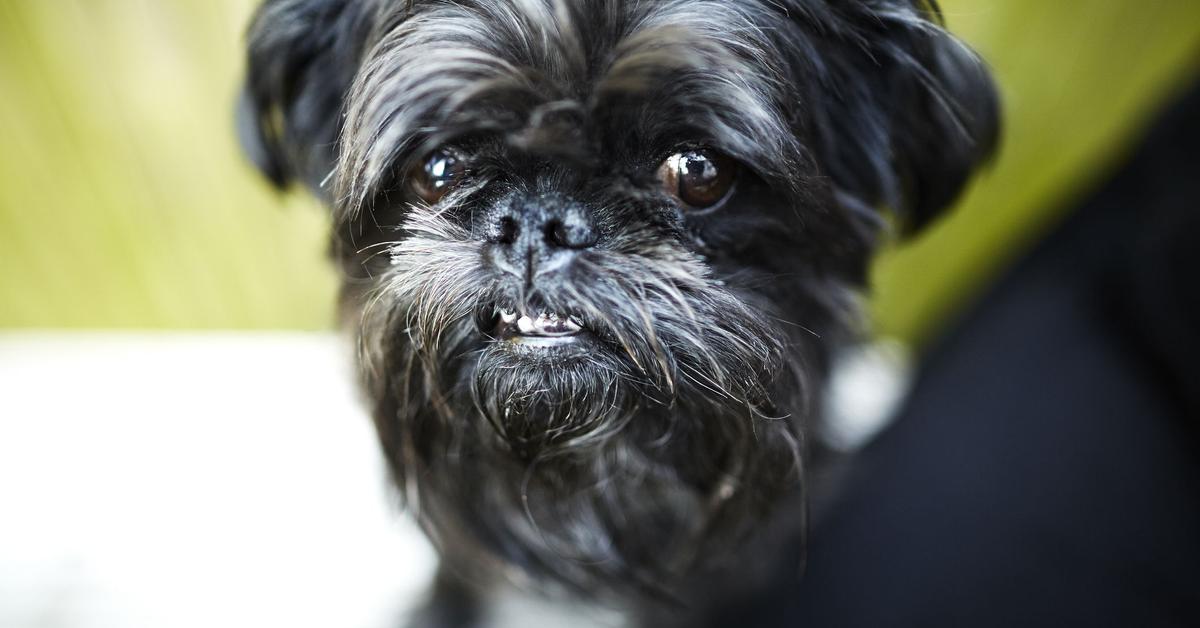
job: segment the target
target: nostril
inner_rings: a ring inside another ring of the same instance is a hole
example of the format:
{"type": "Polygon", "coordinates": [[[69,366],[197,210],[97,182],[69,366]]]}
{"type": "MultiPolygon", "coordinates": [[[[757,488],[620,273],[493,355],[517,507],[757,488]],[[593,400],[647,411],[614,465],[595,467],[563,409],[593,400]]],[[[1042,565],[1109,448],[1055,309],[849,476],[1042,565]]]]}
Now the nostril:
{"type": "Polygon", "coordinates": [[[583,227],[570,227],[561,220],[553,219],[544,224],[543,233],[546,242],[552,247],[578,249],[590,247],[594,244],[590,229],[583,227]]]}
{"type": "Polygon", "coordinates": [[[568,239],[569,237],[565,225],[559,220],[555,219],[547,222],[544,226],[544,237],[546,242],[555,247],[569,248],[568,239]]]}
{"type": "Polygon", "coordinates": [[[515,242],[519,233],[519,228],[517,223],[511,216],[504,216],[498,221],[494,241],[501,244],[511,245],[515,242]]]}

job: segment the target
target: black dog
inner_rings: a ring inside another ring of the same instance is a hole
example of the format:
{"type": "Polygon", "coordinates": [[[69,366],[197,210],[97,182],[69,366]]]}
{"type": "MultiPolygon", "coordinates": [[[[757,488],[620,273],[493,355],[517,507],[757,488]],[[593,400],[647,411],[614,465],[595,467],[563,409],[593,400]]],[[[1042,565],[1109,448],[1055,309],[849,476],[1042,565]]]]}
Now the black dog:
{"type": "Polygon", "coordinates": [[[442,555],[444,572],[478,587],[505,577],[602,601],[695,600],[699,582],[734,578],[753,539],[770,548],[773,528],[799,533],[807,433],[831,348],[859,325],[854,302],[887,207],[909,230],[923,225],[954,198],[974,168],[991,153],[997,133],[997,102],[988,74],[967,48],[943,30],[935,3],[916,0],[269,0],[253,20],[242,122],[247,151],[277,186],[298,178],[331,206],[334,216],[333,252],[344,274],[343,319],[357,334],[362,375],[383,447],[408,505],[442,555]]]}

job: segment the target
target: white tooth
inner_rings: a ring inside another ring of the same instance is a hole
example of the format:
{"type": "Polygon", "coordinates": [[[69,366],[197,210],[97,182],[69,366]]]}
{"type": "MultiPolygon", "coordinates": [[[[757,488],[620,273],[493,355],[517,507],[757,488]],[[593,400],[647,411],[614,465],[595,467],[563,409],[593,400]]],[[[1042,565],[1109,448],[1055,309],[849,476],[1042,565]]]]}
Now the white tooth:
{"type": "Polygon", "coordinates": [[[528,315],[522,316],[517,320],[517,326],[521,333],[529,333],[533,331],[535,327],[535,323],[528,315]]]}
{"type": "Polygon", "coordinates": [[[581,330],[582,326],[577,320],[572,317],[568,317],[564,322],[564,327],[568,330],[572,332],[576,332],[581,330]]]}
{"type": "Polygon", "coordinates": [[[510,324],[517,320],[517,316],[514,312],[507,310],[500,310],[500,317],[503,322],[507,324],[510,324]]]}

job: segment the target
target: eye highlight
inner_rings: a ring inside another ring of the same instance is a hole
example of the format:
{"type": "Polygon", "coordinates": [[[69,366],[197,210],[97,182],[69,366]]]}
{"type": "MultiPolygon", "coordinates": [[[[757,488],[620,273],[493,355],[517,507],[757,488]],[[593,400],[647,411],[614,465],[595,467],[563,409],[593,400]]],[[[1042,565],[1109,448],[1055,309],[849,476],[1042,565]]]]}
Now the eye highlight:
{"type": "Polygon", "coordinates": [[[421,163],[415,165],[408,177],[410,187],[416,195],[429,204],[438,203],[462,179],[466,171],[464,160],[460,154],[452,149],[444,147],[435,150],[428,154],[421,163]]]}
{"type": "Polygon", "coordinates": [[[713,149],[695,149],[676,153],[667,158],[660,166],[657,172],[658,178],[665,191],[689,209],[706,209],[718,205],[728,197],[736,181],[740,168],[738,162],[730,157],[713,149]]]}

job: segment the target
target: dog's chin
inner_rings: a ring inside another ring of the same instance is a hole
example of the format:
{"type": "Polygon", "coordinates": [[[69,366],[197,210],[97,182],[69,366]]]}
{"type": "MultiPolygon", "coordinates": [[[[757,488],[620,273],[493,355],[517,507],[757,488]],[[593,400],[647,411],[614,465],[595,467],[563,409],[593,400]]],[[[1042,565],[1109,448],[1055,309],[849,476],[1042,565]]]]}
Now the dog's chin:
{"type": "Polygon", "coordinates": [[[489,339],[467,372],[474,408],[496,431],[505,447],[518,458],[531,459],[571,451],[576,455],[584,455],[590,444],[598,444],[624,424],[626,418],[638,408],[641,392],[616,354],[594,334],[584,331],[572,335],[548,336],[518,334],[489,339]]]}
{"type": "Polygon", "coordinates": [[[540,584],[565,587],[587,597],[635,591],[673,596],[680,577],[696,565],[724,561],[755,516],[771,509],[766,505],[797,486],[798,464],[779,424],[759,426],[773,444],[759,448],[741,411],[676,400],[644,379],[626,355],[596,333],[585,330],[575,334],[547,337],[519,334],[486,337],[460,368],[458,391],[470,390],[470,399],[450,393],[458,419],[473,422],[465,449],[471,456],[453,465],[439,456],[428,462],[445,474],[426,484],[428,526],[460,549],[445,551],[450,561],[459,560],[458,551],[467,551],[463,568],[478,569],[479,554],[465,549],[475,547],[540,577],[540,584]],[[748,449],[761,450],[759,458],[751,461],[748,449]],[[685,416],[700,422],[690,425],[680,422],[685,416]],[[697,428],[706,421],[715,423],[706,430],[697,428]]]}

